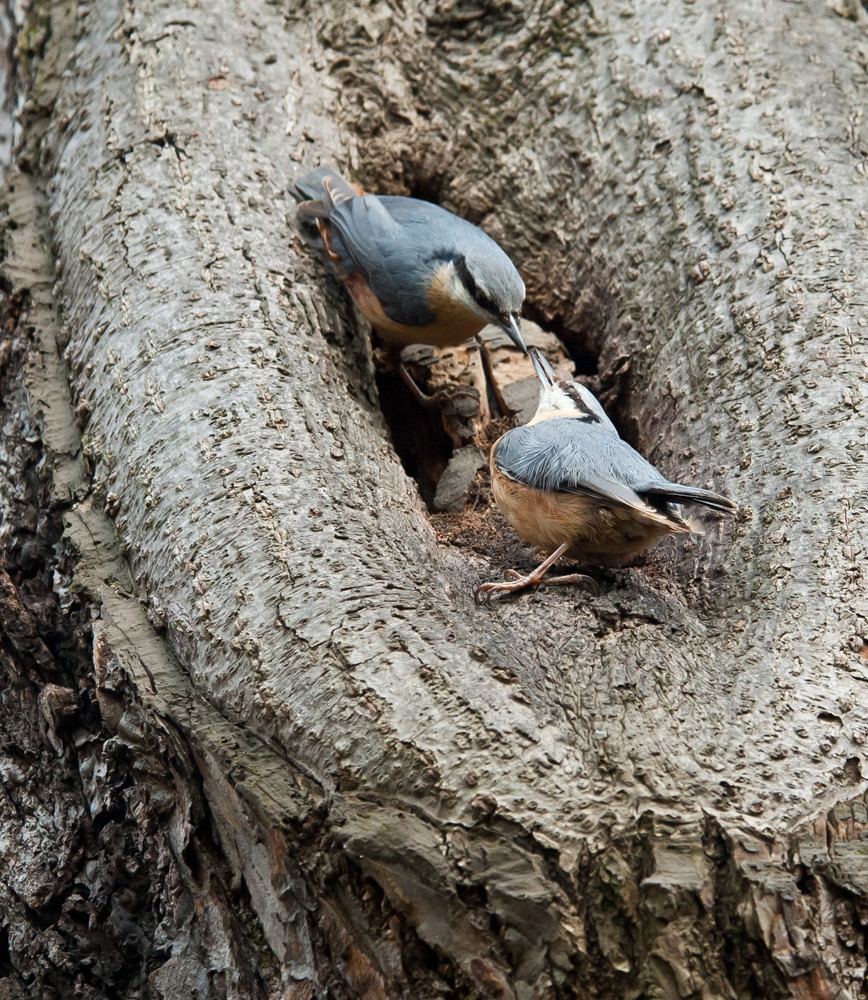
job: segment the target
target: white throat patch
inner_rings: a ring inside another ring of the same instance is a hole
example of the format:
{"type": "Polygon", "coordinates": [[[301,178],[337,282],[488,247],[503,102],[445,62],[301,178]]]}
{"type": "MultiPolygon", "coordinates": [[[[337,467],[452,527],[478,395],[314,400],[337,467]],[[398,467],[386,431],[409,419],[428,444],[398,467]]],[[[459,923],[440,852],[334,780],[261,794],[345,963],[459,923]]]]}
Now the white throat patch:
{"type": "Polygon", "coordinates": [[[574,417],[578,418],[586,416],[566,394],[557,386],[548,386],[542,391],[536,412],[528,424],[529,425],[554,417],[574,417]]]}

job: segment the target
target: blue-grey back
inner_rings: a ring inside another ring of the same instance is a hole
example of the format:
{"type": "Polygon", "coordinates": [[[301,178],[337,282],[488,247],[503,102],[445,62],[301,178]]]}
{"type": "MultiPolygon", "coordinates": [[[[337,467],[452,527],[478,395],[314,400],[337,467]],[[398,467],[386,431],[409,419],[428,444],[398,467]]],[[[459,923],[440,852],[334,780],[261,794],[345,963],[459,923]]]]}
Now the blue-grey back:
{"type": "Polygon", "coordinates": [[[543,491],[582,491],[584,487],[592,487],[597,493],[601,483],[616,483],[634,490],[666,481],[656,468],[618,436],[601,430],[599,424],[576,418],[563,417],[546,420],[532,426],[523,426],[512,429],[500,440],[495,457],[496,466],[514,480],[543,491]]]}
{"type": "MultiPolygon", "coordinates": [[[[499,245],[478,227],[438,205],[418,199],[400,196],[378,195],[379,200],[394,219],[403,226],[411,238],[420,239],[432,246],[436,243],[438,236],[450,252],[455,246],[462,245],[468,247],[482,246],[495,248],[498,253],[504,254],[499,245]]],[[[445,247],[440,247],[441,254],[445,247]]]]}
{"type": "MultiPolygon", "coordinates": [[[[433,251],[435,258],[459,244],[469,248],[484,247],[506,257],[500,246],[476,226],[436,204],[405,196],[383,195],[368,195],[367,198],[376,198],[394,220],[404,227],[404,237],[411,242],[415,242],[420,253],[433,251]],[[438,248],[433,245],[438,241],[443,244],[438,248]]],[[[295,180],[289,190],[299,200],[321,199],[323,195],[323,180],[330,176],[341,178],[339,171],[333,165],[323,165],[308,172],[295,180]]],[[[347,216],[347,201],[331,212],[331,220],[339,227],[359,224],[359,217],[347,216]]],[[[356,239],[362,239],[364,234],[356,233],[356,239]]]]}

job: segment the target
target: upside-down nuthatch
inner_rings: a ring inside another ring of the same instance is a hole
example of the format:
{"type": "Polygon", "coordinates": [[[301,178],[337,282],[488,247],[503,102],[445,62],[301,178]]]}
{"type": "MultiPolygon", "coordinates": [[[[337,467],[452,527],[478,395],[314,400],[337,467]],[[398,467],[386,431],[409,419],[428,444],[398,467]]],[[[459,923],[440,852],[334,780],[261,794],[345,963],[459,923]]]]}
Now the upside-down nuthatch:
{"type": "Polygon", "coordinates": [[[526,577],[509,570],[510,581],[483,584],[474,592],[475,599],[490,601],[493,594],[511,592],[535,585],[586,581],[590,578],[577,574],[545,578],[546,571],[561,555],[600,565],[619,565],[669,533],[687,533],[699,530],[681,516],[679,503],[697,504],[725,513],[738,509],[730,499],[707,490],[670,482],[621,438],[594,395],[583,385],[559,377],[535,347],[529,352],[540,384],[539,406],[528,424],[508,430],[493,446],[490,460],[493,494],[497,504],[519,536],[549,555],[538,567],[526,577]]]}
{"type": "Polygon", "coordinates": [[[526,352],[518,320],[525,293],[524,283],[506,253],[478,227],[434,204],[407,197],[366,194],[346,181],[333,167],[323,166],[301,177],[290,190],[299,203],[297,215],[301,222],[316,222],[330,258],[339,266],[342,276],[358,308],[385,338],[403,345],[421,343],[442,347],[460,344],[491,323],[501,327],[521,350],[526,352]]]}

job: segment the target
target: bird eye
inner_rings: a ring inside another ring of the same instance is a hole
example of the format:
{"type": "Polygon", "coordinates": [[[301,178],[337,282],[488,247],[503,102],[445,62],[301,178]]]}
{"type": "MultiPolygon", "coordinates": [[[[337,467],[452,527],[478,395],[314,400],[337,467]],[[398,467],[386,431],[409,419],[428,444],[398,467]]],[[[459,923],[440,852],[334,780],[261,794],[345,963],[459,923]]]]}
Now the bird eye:
{"type": "Polygon", "coordinates": [[[600,422],[599,417],[589,409],[586,403],[579,392],[572,383],[567,385],[566,393],[582,412],[585,415],[581,418],[590,422],[600,422]]]}
{"type": "Polygon", "coordinates": [[[500,313],[491,298],[477,286],[473,291],[473,297],[479,306],[491,315],[500,317],[500,313]]]}
{"type": "Polygon", "coordinates": [[[476,300],[478,293],[477,285],[466,263],[464,256],[460,255],[454,261],[457,273],[460,279],[463,283],[472,297],[476,300]]]}

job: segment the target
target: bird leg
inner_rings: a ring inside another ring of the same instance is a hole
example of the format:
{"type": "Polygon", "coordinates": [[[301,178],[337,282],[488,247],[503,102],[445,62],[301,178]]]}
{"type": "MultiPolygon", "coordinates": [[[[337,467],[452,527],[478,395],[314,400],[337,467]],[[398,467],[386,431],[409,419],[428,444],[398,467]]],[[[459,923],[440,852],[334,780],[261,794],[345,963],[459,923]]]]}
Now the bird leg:
{"type": "Polygon", "coordinates": [[[459,385],[452,387],[445,387],[432,394],[425,393],[411,375],[406,366],[402,362],[399,366],[399,372],[403,380],[419,403],[426,408],[431,408],[447,402],[453,402],[460,399],[469,398],[474,398],[476,402],[474,413],[478,411],[478,392],[472,387],[459,385]]]}
{"type": "Polygon", "coordinates": [[[523,575],[513,570],[507,570],[506,575],[510,578],[508,582],[491,582],[483,584],[474,591],[475,604],[480,605],[483,601],[490,606],[492,598],[495,594],[512,593],[531,587],[577,583],[586,583],[596,588],[596,582],[589,576],[579,573],[550,577],[545,577],[546,572],[564,553],[569,546],[565,542],[548,556],[537,568],[527,575],[523,575]]]}

